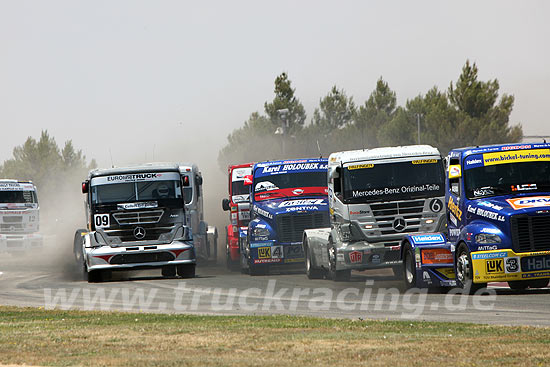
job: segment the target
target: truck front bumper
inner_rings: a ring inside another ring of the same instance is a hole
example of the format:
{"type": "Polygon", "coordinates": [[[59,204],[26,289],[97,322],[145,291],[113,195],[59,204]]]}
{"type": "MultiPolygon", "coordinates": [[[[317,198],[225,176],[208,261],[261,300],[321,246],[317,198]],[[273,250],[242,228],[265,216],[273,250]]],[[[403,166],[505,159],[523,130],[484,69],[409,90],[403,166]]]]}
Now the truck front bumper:
{"type": "Polygon", "coordinates": [[[336,270],[361,270],[381,268],[385,268],[395,266],[401,266],[402,263],[400,250],[402,246],[398,245],[387,246],[383,243],[370,243],[362,241],[348,243],[344,242],[340,247],[336,248],[336,270]]]}
{"type": "Polygon", "coordinates": [[[193,245],[187,242],[179,241],[175,241],[165,245],[144,245],[124,247],[116,247],[104,246],[92,248],[86,248],[86,260],[88,271],[104,269],[115,270],[146,268],[157,268],[169,265],[173,265],[196,264],[196,258],[193,245]]]}
{"type": "Polygon", "coordinates": [[[516,253],[512,250],[506,249],[504,250],[480,251],[471,253],[473,272],[474,276],[473,279],[474,283],[501,282],[547,278],[550,278],[550,251],[544,251],[520,253],[516,253]]]}
{"type": "Polygon", "coordinates": [[[250,260],[251,265],[288,264],[293,264],[304,263],[305,261],[303,250],[301,242],[297,243],[288,243],[280,244],[279,242],[272,240],[265,241],[251,241],[248,255],[250,260]]]}
{"type": "Polygon", "coordinates": [[[44,247],[43,246],[43,236],[39,234],[0,234],[0,252],[6,251],[9,252],[25,251],[44,247]]]}

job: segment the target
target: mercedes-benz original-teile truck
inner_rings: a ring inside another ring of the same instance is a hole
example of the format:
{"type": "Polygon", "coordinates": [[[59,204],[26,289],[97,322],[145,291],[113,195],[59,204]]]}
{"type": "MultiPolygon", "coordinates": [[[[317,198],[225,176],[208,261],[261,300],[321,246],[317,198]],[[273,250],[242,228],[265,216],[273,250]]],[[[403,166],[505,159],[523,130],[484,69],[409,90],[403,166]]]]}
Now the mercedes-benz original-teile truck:
{"type": "Polygon", "coordinates": [[[327,275],[334,280],[349,280],[352,270],[362,270],[376,268],[391,267],[399,277],[402,273],[402,262],[401,241],[406,234],[435,231],[445,227],[445,212],[443,207],[444,193],[444,169],[440,153],[436,148],[426,145],[411,146],[391,147],[339,152],[330,155],[328,165],[328,195],[330,215],[330,227],[315,229],[309,229],[304,232],[302,243],[306,259],[305,263],[306,273],[309,278],[321,278],[327,275]]]}
{"type": "Polygon", "coordinates": [[[38,233],[39,229],[39,206],[37,197],[36,188],[31,181],[22,181],[7,179],[0,179],[0,252],[4,251],[15,254],[34,249],[41,248],[43,244],[43,237],[38,233]]]}
{"type": "Polygon", "coordinates": [[[192,230],[189,226],[189,211],[186,205],[196,200],[199,194],[190,190],[201,186],[201,182],[190,167],[176,164],[147,164],[141,166],[121,168],[99,169],[91,171],[87,180],[82,183],[82,191],[86,196],[85,203],[87,222],[87,230],[78,230],[75,236],[74,252],[78,265],[82,267],[87,280],[91,282],[100,281],[108,277],[109,273],[114,270],[130,270],[148,268],[161,268],[163,276],[172,277],[177,274],[183,277],[195,277],[196,249],[194,245],[192,230]]]}

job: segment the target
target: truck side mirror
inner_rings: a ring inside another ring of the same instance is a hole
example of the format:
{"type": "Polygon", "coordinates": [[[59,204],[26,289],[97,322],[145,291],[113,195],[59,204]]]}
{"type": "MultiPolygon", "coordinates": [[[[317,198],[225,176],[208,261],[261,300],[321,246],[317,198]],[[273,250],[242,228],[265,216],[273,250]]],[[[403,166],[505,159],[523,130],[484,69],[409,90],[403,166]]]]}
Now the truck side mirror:
{"type": "Polygon", "coordinates": [[[224,198],[223,200],[222,198],[222,209],[225,211],[229,211],[230,209],[230,205],[229,207],[230,202],[228,198],[224,198]]]}
{"type": "Polygon", "coordinates": [[[203,184],[203,180],[202,176],[198,175],[196,177],[196,182],[198,186],[199,184],[199,186],[203,184]]]}
{"type": "Polygon", "coordinates": [[[87,180],[82,182],[82,192],[83,194],[87,194],[89,190],[89,181],[87,180]]]}

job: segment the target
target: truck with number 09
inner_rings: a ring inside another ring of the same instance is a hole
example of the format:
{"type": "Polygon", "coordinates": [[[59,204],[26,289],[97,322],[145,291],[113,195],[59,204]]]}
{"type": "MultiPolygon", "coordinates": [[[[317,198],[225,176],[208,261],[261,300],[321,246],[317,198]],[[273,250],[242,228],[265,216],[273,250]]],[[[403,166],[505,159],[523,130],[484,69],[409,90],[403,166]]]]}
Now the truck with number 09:
{"type": "Polygon", "coordinates": [[[301,268],[304,260],[301,242],[303,231],[307,229],[327,226],[329,222],[328,211],[326,177],[327,171],[327,158],[313,158],[309,159],[285,160],[256,163],[252,170],[252,177],[246,182],[252,184],[250,197],[251,207],[251,219],[247,233],[247,241],[242,241],[241,256],[241,270],[252,275],[264,274],[269,272],[270,268],[277,267],[290,268],[294,266],[301,268]]]}
{"type": "Polygon", "coordinates": [[[445,200],[448,229],[441,233],[431,233],[409,236],[403,242],[405,257],[405,281],[408,287],[437,287],[458,285],[467,293],[474,293],[485,288],[490,282],[507,282],[511,289],[542,288],[548,285],[550,277],[550,143],[530,143],[526,144],[510,144],[452,149],[446,160],[445,200]]]}
{"type": "Polygon", "coordinates": [[[225,211],[230,211],[230,224],[226,226],[226,264],[228,269],[233,270],[238,270],[240,258],[240,245],[241,241],[246,240],[248,225],[250,218],[250,183],[246,180],[250,180],[253,163],[245,163],[247,164],[231,165],[228,168],[228,174],[229,198],[222,199],[222,209],[225,211]]]}
{"type": "Polygon", "coordinates": [[[146,268],[161,268],[163,276],[170,277],[178,275],[184,277],[194,277],[195,273],[196,258],[200,256],[206,258],[216,250],[207,250],[207,225],[202,220],[202,178],[196,165],[162,164],[145,164],[140,166],[108,169],[99,169],[91,171],[87,180],[82,183],[82,192],[86,195],[85,204],[87,223],[87,228],[75,232],[74,252],[77,263],[83,270],[88,281],[100,281],[107,277],[112,270],[130,270],[146,268]]]}
{"type": "Polygon", "coordinates": [[[2,179],[0,182],[0,251],[3,251],[15,254],[42,248],[43,244],[43,239],[42,235],[38,233],[39,229],[39,206],[37,197],[36,188],[31,181],[21,181],[9,179],[2,179]]]}
{"type": "Polygon", "coordinates": [[[352,270],[362,270],[378,268],[392,268],[397,276],[402,275],[402,260],[401,241],[407,234],[439,230],[445,226],[445,218],[443,205],[444,193],[444,171],[441,156],[438,149],[425,145],[389,147],[331,153],[329,157],[328,166],[328,195],[330,211],[330,224],[322,228],[306,230],[303,235],[302,242],[306,260],[305,265],[307,275],[310,279],[327,277],[336,281],[349,280],[352,270]]]}

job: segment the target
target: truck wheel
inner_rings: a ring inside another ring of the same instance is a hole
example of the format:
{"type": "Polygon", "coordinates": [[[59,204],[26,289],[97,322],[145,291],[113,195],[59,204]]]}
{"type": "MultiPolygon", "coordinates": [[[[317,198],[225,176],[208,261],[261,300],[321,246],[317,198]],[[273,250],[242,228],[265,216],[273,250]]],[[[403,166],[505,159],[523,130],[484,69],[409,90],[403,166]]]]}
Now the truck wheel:
{"type": "Polygon", "coordinates": [[[235,261],[231,260],[230,253],[228,252],[226,252],[226,265],[227,269],[231,271],[235,271],[239,270],[240,266],[239,261],[235,261]]]}
{"type": "Polygon", "coordinates": [[[416,287],[416,266],[414,254],[412,248],[407,244],[404,251],[403,265],[403,269],[402,273],[405,284],[407,289],[412,289],[410,288],[416,287]]]}
{"type": "Polygon", "coordinates": [[[263,265],[259,266],[255,265],[249,265],[249,273],[251,276],[266,275],[269,273],[269,266],[267,265],[263,265]]]}
{"type": "Polygon", "coordinates": [[[102,282],[103,278],[101,271],[102,270],[93,270],[91,271],[86,271],[86,276],[88,283],[97,283],[102,282]]]}
{"type": "Polygon", "coordinates": [[[329,241],[328,253],[329,265],[329,277],[334,281],[349,281],[351,277],[351,270],[348,269],[344,270],[336,270],[336,249],[333,243],[331,238],[329,241]]]}
{"type": "Polygon", "coordinates": [[[164,266],[161,268],[161,272],[162,276],[168,278],[172,278],[176,276],[176,266],[170,265],[172,266],[164,266]]]}
{"type": "Polygon", "coordinates": [[[178,265],[177,268],[177,273],[180,277],[185,278],[194,278],[195,276],[195,271],[196,265],[194,264],[188,264],[186,265],[178,265]]]}
{"type": "Polygon", "coordinates": [[[322,269],[316,268],[313,266],[313,262],[311,256],[311,251],[310,251],[307,243],[307,239],[306,238],[304,247],[305,255],[305,260],[306,274],[309,279],[321,279],[324,277],[324,273],[322,269]]]}
{"type": "Polygon", "coordinates": [[[455,269],[457,284],[457,286],[463,289],[463,293],[469,294],[473,294],[478,290],[486,287],[486,283],[473,283],[473,271],[471,257],[470,253],[468,249],[465,244],[461,244],[458,249],[455,269]]]}

